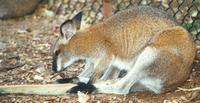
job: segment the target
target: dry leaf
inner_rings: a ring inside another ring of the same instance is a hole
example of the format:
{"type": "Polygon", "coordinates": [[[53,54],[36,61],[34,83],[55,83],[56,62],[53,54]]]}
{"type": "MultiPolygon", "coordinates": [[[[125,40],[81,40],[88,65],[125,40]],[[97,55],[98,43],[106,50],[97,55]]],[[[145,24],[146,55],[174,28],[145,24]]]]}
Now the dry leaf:
{"type": "Polygon", "coordinates": [[[87,103],[88,99],[89,101],[89,96],[79,91],[78,91],[77,95],[78,93],[78,102],[81,103],[87,103]]]}

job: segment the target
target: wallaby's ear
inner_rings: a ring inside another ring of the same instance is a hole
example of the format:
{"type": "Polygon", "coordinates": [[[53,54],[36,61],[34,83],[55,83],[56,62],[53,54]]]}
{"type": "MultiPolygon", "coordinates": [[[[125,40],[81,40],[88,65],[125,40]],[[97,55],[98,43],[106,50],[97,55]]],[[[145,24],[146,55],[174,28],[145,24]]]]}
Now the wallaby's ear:
{"type": "Polygon", "coordinates": [[[82,12],[79,12],[78,14],[74,16],[71,20],[67,20],[63,23],[61,24],[60,28],[60,32],[62,37],[66,37],[67,39],[71,38],[74,34],[75,36],[75,34],[78,28],[79,29],[80,29],[82,14],[82,12]]]}
{"type": "Polygon", "coordinates": [[[75,36],[76,31],[76,27],[75,22],[74,24],[72,20],[68,20],[66,21],[60,26],[60,30],[61,36],[66,38],[67,39],[71,38],[74,34],[75,36]]]}
{"type": "Polygon", "coordinates": [[[83,16],[83,12],[82,11],[80,12],[71,19],[75,22],[75,24],[77,29],[80,29],[82,17],[83,16]]]}

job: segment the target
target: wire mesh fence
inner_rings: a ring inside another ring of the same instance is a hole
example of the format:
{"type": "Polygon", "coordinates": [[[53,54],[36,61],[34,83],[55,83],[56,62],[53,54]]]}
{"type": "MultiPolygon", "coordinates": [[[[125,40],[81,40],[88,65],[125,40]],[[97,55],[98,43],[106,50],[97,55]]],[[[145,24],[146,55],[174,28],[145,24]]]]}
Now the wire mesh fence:
{"type": "MultiPolygon", "coordinates": [[[[200,0],[112,0],[112,6],[113,12],[114,14],[120,11],[132,7],[130,6],[139,5],[147,5],[159,8],[165,10],[168,14],[172,16],[184,27],[191,33],[196,43],[200,44],[200,0]]],[[[92,24],[103,20],[102,9],[102,0],[55,0],[54,3],[57,6],[50,9],[54,10],[57,14],[62,14],[67,15],[71,14],[73,15],[80,11],[83,11],[85,16],[84,21],[85,21],[90,24],[92,24]]]]}

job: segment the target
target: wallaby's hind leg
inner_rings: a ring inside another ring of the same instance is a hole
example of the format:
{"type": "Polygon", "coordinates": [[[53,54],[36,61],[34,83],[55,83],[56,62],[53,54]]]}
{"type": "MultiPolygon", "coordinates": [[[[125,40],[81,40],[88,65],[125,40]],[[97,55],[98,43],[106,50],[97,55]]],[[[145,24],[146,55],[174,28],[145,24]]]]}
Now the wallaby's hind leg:
{"type": "Polygon", "coordinates": [[[127,74],[127,75],[123,77],[123,78],[116,82],[112,84],[106,83],[106,81],[104,82],[96,83],[94,84],[97,89],[99,93],[110,93],[121,94],[125,94],[129,93],[130,88],[137,82],[146,76],[145,69],[147,69],[155,60],[158,53],[158,51],[154,48],[150,47],[146,47],[143,51],[138,57],[135,64],[134,65],[127,74]]]}
{"type": "Polygon", "coordinates": [[[110,67],[106,69],[103,74],[101,78],[99,79],[102,80],[107,80],[108,78],[111,74],[111,72],[115,69],[111,67],[110,67]]]}
{"type": "Polygon", "coordinates": [[[161,79],[153,77],[148,77],[148,76],[144,78],[139,81],[131,87],[130,92],[145,91],[150,91],[156,93],[160,93],[162,88],[162,83],[161,79]]]}
{"type": "Polygon", "coordinates": [[[113,66],[110,66],[104,73],[102,77],[101,76],[100,80],[114,80],[118,79],[118,78],[120,74],[121,70],[120,70],[117,68],[113,66]]]}

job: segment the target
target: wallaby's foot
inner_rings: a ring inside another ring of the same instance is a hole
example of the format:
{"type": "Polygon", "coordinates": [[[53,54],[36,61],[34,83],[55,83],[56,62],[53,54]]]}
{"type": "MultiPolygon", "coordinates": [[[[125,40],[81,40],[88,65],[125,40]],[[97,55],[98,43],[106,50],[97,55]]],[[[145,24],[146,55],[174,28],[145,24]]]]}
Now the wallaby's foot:
{"type": "Polygon", "coordinates": [[[70,77],[72,78],[68,78],[60,79],[56,80],[56,83],[60,84],[69,83],[75,83],[76,84],[80,82],[78,77],[70,77]]]}
{"type": "Polygon", "coordinates": [[[69,91],[68,89],[67,93],[77,93],[79,91],[85,93],[91,93],[96,91],[96,87],[94,85],[87,83],[89,84],[87,84],[80,82],[79,81],[78,86],[72,87],[69,91]]]}

